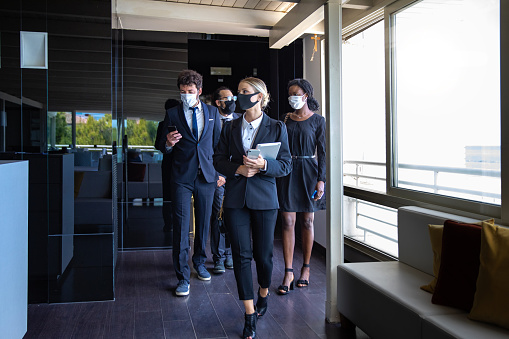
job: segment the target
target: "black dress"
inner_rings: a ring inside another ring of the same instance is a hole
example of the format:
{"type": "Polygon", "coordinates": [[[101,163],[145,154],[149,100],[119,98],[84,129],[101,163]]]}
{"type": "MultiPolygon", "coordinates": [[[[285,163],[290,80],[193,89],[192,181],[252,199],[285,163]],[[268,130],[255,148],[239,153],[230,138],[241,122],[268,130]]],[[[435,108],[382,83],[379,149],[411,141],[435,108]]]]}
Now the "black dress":
{"type": "Polygon", "coordinates": [[[311,198],[315,190],[316,185],[318,181],[326,182],[326,159],[325,136],[325,119],[318,114],[314,114],[304,121],[295,121],[288,117],[286,122],[290,151],[292,155],[292,163],[293,169],[289,175],[277,179],[278,196],[281,212],[313,212],[326,208],[325,194],[317,201],[311,198]],[[316,157],[312,158],[299,158],[299,156],[314,156],[316,151],[316,157]]]}

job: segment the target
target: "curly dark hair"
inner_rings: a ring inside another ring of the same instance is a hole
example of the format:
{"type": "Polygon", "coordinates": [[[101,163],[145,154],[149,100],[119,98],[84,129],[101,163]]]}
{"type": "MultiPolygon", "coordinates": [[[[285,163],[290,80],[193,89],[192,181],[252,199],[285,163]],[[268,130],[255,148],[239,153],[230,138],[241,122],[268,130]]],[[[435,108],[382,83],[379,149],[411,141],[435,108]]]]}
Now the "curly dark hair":
{"type": "Polygon", "coordinates": [[[180,85],[190,86],[190,85],[194,84],[198,90],[202,88],[203,79],[201,75],[195,71],[186,69],[186,70],[181,71],[177,79],[177,86],[180,90],[180,85]]]}
{"type": "Polygon", "coordinates": [[[288,91],[290,87],[296,85],[302,89],[308,96],[307,102],[308,106],[311,111],[317,111],[319,108],[319,104],[317,100],[313,97],[313,88],[311,84],[307,80],[298,78],[298,79],[291,80],[288,84],[287,89],[288,91]]]}
{"type": "Polygon", "coordinates": [[[212,96],[212,104],[216,107],[217,107],[216,102],[216,100],[221,100],[220,91],[225,90],[229,90],[231,91],[228,87],[224,86],[220,86],[222,87],[217,88],[214,92],[212,96]]]}

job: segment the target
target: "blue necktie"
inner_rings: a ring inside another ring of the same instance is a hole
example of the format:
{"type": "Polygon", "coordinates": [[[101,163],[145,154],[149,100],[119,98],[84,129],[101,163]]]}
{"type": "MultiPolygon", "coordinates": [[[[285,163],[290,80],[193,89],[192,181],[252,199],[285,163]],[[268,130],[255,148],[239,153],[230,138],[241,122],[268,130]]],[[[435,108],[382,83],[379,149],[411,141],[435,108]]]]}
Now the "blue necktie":
{"type": "Polygon", "coordinates": [[[194,136],[197,141],[198,139],[198,129],[196,112],[198,108],[199,107],[192,107],[189,109],[193,110],[192,121],[192,133],[194,136]]]}

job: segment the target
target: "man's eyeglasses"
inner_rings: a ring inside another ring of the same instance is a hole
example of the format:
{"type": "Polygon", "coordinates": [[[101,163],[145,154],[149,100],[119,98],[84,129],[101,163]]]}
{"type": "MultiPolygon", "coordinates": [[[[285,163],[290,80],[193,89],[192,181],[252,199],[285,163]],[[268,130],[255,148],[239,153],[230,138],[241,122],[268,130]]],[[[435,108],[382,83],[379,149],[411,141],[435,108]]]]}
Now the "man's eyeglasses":
{"type": "Polygon", "coordinates": [[[228,97],[223,97],[218,101],[233,101],[231,100],[236,101],[237,99],[237,97],[235,96],[226,96],[228,97]]]}

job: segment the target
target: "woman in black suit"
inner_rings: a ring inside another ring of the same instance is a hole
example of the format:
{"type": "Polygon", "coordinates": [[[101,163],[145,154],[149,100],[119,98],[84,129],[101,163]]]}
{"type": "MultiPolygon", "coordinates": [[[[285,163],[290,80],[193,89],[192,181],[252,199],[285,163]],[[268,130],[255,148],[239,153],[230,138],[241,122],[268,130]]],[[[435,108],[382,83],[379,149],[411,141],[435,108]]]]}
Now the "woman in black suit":
{"type": "Polygon", "coordinates": [[[244,338],[255,338],[257,318],[263,316],[267,309],[268,289],[271,283],[274,230],[279,206],[275,178],[285,176],[291,171],[291,156],[289,150],[286,127],[282,122],[271,119],[263,111],[270,98],[263,80],[255,78],[246,78],[238,84],[238,102],[241,109],[245,110],[243,118],[234,120],[223,127],[220,140],[215,152],[213,162],[217,171],[227,176],[223,206],[225,216],[225,220],[231,240],[235,276],[240,300],[243,300],[245,311],[245,324],[243,334],[244,338]],[[254,149],[259,143],[282,142],[276,159],[264,159],[261,155],[254,159],[250,159],[245,155],[249,149],[254,149]],[[251,269],[251,261],[253,257],[256,263],[257,275],[259,286],[256,308],[253,301],[254,297],[251,269]],[[253,248],[251,248],[251,233],[253,238],[253,248]]]}

